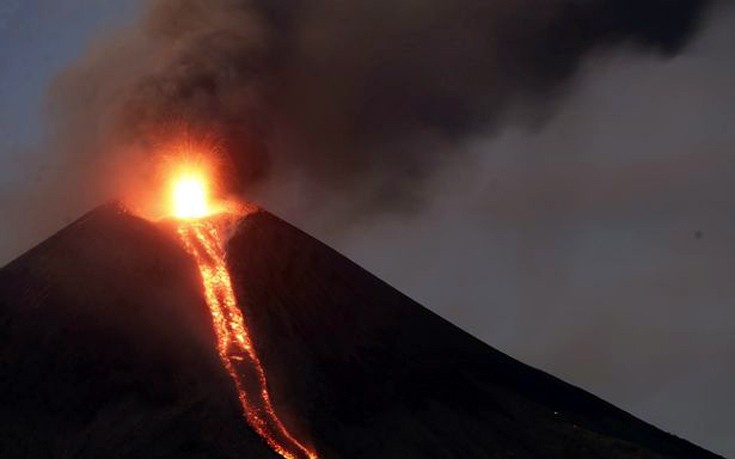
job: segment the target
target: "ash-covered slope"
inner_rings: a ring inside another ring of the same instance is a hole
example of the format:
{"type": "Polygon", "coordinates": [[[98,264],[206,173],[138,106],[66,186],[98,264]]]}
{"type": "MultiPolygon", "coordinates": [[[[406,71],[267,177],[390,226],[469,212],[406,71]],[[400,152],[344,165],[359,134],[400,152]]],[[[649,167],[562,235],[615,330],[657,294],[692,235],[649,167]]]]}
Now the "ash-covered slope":
{"type": "Polygon", "coordinates": [[[0,270],[0,458],[278,458],[243,422],[235,390],[217,358],[210,314],[200,294],[198,272],[174,237],[160,228],[128,214],[115,205],[100,207],[0,270]]]}
{"type": "Polygon", "coordinates": [[[319,450],[336,457],[387,458],[473,458],[506,457],[520,458],[715,457],[711,453],[656,429],[592,395],[504,355],[437,316],[314,239],[264,211],[243,221],[229,245],[229,265],[239,298],[249,320],[261,357],[283,400],[307,424],[319,450]]]}
{"type": "MultiPolygon", "coordinates": [[[[513,458],[716,457],[699,448],[666,434],[580,390],[503,355],[425,309],[322,244],[266,212],[260,212],[243,219],[228,246],[228,260],[235,287],[266,372],[276,408],[291,430],[314,445],[322,458],[513,458]]],[[[0,457],[276,458],[243,421],[231,381],[218,361],[209,313],[203,301],[196,269],[168,229],[126,214],[119,207],[105,205],[0,270],[0,457]]]]}

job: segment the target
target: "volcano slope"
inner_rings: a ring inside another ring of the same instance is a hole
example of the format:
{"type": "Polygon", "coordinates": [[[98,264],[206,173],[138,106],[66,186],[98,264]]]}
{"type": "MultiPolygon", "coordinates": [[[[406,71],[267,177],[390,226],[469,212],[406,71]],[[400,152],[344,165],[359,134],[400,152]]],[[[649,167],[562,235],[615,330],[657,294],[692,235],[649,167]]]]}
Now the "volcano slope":
{"type": "MultiPolygon", "coordinates": [[[[438,317],[314,239],[268,213],[261,210],[241,220],[227,246],[228,262],[237,296],[264,367],[276,410],[292,432],[307,440],[323,458],[670,458],[707,458],[716,456],[647,424],[593,396],[504,355],[438,317]]],[[[134,217],[117,204],[100,207],[0,270],[0,457],[139,458],[278,458],[243,420],[234,386],[218,360],[211,318],[203,299],[196,268],[169,228],[134,217]]]]}

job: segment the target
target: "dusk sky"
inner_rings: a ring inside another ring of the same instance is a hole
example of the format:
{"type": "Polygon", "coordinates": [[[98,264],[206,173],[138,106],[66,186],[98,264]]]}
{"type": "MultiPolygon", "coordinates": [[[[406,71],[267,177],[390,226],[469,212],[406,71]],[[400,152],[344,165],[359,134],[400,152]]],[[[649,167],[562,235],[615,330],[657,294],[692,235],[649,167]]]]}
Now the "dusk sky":
{"type": "MultiPolygon", "coordinates": [[[[624,43],[580,56],[579,66],[530,123],[526,112],[538,109],[532,104],[508,108],[502,124],[495,123],[496,112],[445,140],[430,144],[451,154],[437,154],[420,186],[421,202],[382,211],[345,210],[340,197],[315,207],[313,197],[329,194],[287,174],[254,193],[264,206],[329,244],[403,292],[503,352],[590,391],[653,424],[728,457],[735,457],[735,359],[735,170],[735,58],[735,9],[724,2],[710,9],[685,47],[664,56],[624,43]]],[[[0,12],[0,205],[7,214],[0,226],[0,261],[3,265],[108,197],[83,181],[69,181],[64,177],[76,177],[78,164],[55,151],[47,133],[57,119],[48,115],[49,85],[91,48],[109,39],[111,30],[133,25],[144,1],[41,0],[2,0],[0,12]]],[[[381,198],[404,202],[402,188],[381,198]]],[[[406,144],[413,148],[434,137],[406,144]]]]}

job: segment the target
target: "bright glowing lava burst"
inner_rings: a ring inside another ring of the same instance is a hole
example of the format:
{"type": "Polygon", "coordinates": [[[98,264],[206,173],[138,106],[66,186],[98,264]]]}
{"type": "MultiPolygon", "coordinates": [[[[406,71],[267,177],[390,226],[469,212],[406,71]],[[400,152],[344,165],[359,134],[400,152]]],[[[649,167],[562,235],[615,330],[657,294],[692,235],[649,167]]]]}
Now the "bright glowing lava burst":
{"type": "Polygon", "coordinates": [[[237,219],[224,217],[243,217],[249,210],[239,209],[235,211],[230,206],[212,201],[210,195],[212,186],[210,170],[203,166],[185,164],[175,171],[170,182],[170,215],[177,220],[177,231],[187,251],[196,261],[201,275],[205,299],[211,313],[217,340],[217,348],[221,361],[233,380],[247,422],[267,443],[275,451],[286,459],[317,459],[317,454],[298,441],[283,424],[272,406],[265,373],[254,347],[242,312],[237,303],[225,258],[225,237],[227,226],[237,219]]]}

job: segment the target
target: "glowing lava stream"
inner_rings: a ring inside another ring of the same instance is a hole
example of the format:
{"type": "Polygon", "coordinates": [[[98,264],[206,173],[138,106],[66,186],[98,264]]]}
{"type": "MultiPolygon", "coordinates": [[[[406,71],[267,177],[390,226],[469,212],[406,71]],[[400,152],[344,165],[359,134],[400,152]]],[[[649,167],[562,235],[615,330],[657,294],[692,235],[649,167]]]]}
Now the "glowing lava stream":
{"type": "Polygon", "coordinates": [[[286,428],[277,415],[270,400],[265,373],[252,343],[242,312],[238,306],[226,264],[223,233],[228,221],[232,221],[233,214],[211,214],[212,210],[207,201],[206,181],[200,181],[195,177],[185,177],[175,183],[173,189],[174,213],[178,220],[177,231],[186,249],[194,258],[201,274],[206,302],[210,310],[217,339],[218,352],[222,362],[235,384],[245,417],[250,426],[263,438],[272,449],[286,459],[317,459],[318,455],[300,443],[286,428]]]}

